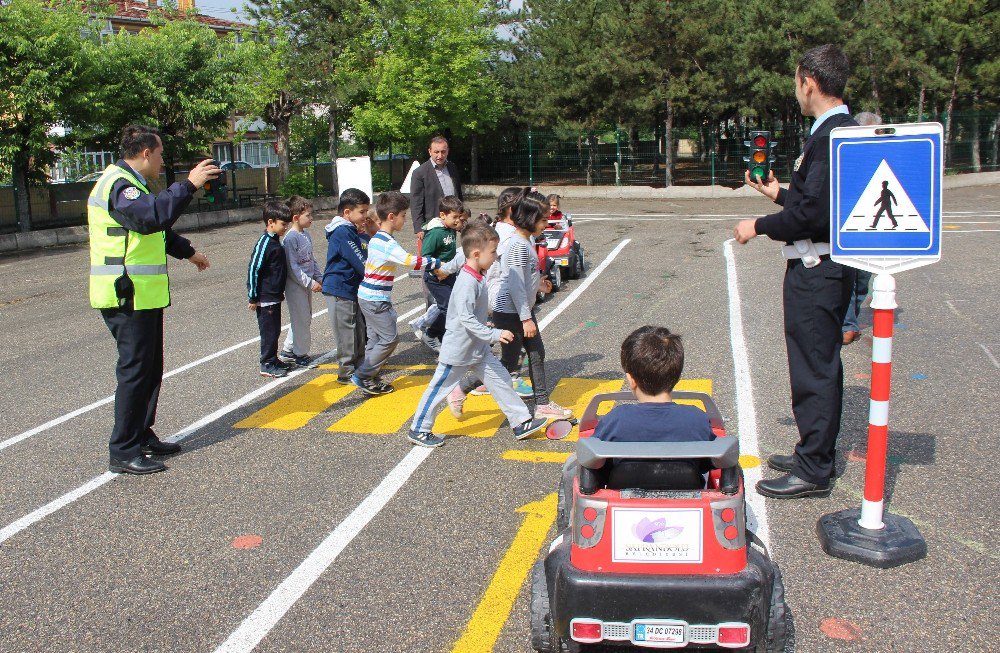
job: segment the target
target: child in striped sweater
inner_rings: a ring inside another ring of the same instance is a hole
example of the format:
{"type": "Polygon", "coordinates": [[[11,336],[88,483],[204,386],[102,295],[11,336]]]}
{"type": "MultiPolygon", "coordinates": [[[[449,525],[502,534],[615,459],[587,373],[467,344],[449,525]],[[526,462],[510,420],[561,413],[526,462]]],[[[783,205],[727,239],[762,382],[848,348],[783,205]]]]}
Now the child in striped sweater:
{"type": "Polygon", "coordinates": [[[401,230],[406,221],[410,201],[404,195],[396,191],[388,191],[379,197],[376,208],[379,230],[369,241],[364,277],[358,290],[358,301],[365,319],[367,331],[367,343],[364,361],[352,377],[352,381],[363,391],[371,395],[386,394],[393,391],[393,386],[377,380],[377,375],[398,344],[397,315],[391,301],[391,293],[396,275],[403,270],[437,270],[442,262],[435,258],[409,255],[391,235],[401,230]]]}

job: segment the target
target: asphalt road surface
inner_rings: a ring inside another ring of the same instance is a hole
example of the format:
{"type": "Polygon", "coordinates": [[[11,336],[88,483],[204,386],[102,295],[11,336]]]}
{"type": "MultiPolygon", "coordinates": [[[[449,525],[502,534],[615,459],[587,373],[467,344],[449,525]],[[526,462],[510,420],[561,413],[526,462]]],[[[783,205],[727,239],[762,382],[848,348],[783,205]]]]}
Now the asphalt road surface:
{"type": "MultiPolygon", "coordinates": [[[[514,440],[488,397],[470,399],[464,423],[441,416],[437,427],[456,435],[438,450],[415,449],[404,439],[408,422],[436,361],[406,328],[388,375],[398,392],[367,402],[320,367],[277,382],[257,376],[257,327],[244,298],[247,259],[260,227],[250,223],[189,235],[213,265],[203,274],[186,262],[171,263],[172,307],[166,311],[166,370],[156,428],[161,438],[179,437],[186,448],[165,473],[141,478],[107,474],[107,439],[112,423],[115,346],[98,313],[87,306],[85,247],[58,248],[0,260],[0,361],[0,651],[402,651],[529,651],[527,570],[554,537],[552,498],[561,459],[574,448],[574,441],[514,440]]],[[[943,261],[899,276],[887,484],[888,510],[913,519],[928,543],[927,559],[891,570],[878,570],[828,557],[819,548],[814,525],[822,514],[859,506],[863,485],[871,346],[870,310],[862,314],[866,337],[844,349],[846,400],[835,491],[830,498],[780,502],[754,497],[752,509],[784,574],[800,651],[992,651],[1000,570],[994,505],[1000,492],[995,443],[1000,415],[1000,294],[996,289],[1000,235],[1000,186],[947,191],[943,261]]],[[[727,272],[725,244],[738,217],[765,214],[767,200],[565,201],[587,255],[589,271],[540,306],[553,398],[580,411],[593,393],[622,387],[617,347],[630,330],[648,323],[668,326],[685,337],[687,387],[710,388],[734,433],[757,435],[744,449],[748,478],[762,473],[758,457],[789,451],[797,436],[791,416],[779,297],[783,264],[777,244],[763,239],[732,248],[733,268],[727,272]],[[748,363],[750,395],[738,406],[734,368],[741,349],[748,363]],[[730,300],[742,310],[737,339],[730,300]]],[[[418,281],[406,278],[393,293],[401,316],[422,305],[418,281]]],[[[327,353],[333,345],[326,313],[313,319],[314,354],[327,353]]],[[[320,261],[326,250],[320,215],[312,231],[320,261]]]]}

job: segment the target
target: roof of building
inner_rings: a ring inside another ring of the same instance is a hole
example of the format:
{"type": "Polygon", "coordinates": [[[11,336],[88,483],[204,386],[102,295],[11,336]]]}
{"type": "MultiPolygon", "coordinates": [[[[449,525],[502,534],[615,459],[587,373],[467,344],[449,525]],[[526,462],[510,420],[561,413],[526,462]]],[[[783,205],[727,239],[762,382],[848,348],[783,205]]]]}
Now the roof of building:
{"type": "MultiPolygon", "coordinates": [[[[147,2],[131,0],[111,0],[115,10],[112,19],[141,23],[149,23],[149,17],[152,10],[167,14],[171,13],[171,9],[161,6],[157,6],[151,10],[147,2]]],[[[222,19],[197,13],[192,18],[198,22],[220,30],[235,31],[248,26],[244,23],[222,19]]]]}

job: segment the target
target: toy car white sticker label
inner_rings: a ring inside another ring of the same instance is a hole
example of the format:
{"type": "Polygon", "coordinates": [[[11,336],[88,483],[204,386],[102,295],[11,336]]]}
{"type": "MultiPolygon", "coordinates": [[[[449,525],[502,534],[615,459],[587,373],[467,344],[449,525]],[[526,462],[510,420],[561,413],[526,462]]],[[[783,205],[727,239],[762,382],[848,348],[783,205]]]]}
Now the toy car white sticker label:
{"type": "Polygon", "coordinates": [[[634,627],[633,643],[671,643],[682,644],[686,643],[685,628],[683,624],[636,623],[634,627]]]}
{"type": "Polygon", "coordinates": [[[612,508],[612,562],[653,563],[698,563],[702,561],[703,550],[703,515],[701,509],[654,509],[612,508]]]}

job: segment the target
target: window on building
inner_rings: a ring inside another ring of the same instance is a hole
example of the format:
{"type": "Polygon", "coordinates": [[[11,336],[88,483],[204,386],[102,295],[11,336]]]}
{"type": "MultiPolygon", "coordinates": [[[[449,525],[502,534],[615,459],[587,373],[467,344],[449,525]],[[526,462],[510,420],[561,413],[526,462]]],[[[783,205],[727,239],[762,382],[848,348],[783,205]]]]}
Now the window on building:
{"type": "Polygon", "coordinates": [[[239,159],[245,161],[255,168],[268,167],[275,167],[278,163],[278,158],[275,149],[275,141],[247,141],[240,144],[240,152],[239,159]]]}

